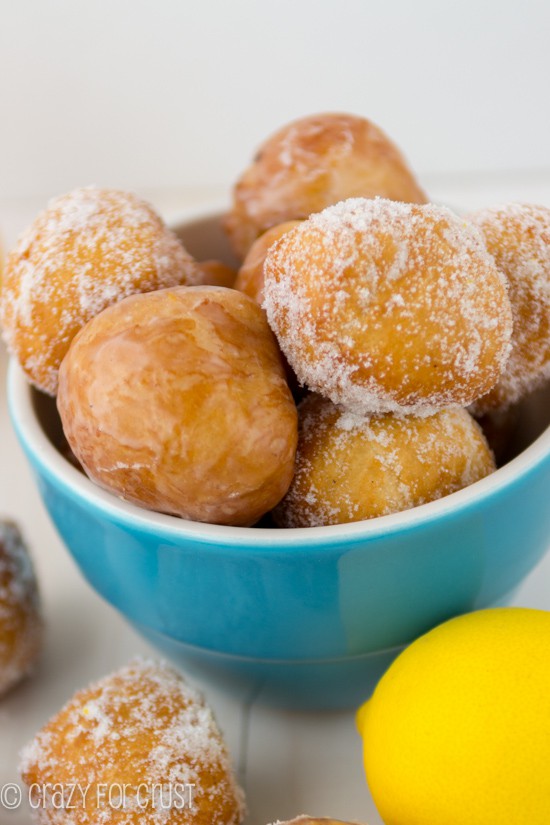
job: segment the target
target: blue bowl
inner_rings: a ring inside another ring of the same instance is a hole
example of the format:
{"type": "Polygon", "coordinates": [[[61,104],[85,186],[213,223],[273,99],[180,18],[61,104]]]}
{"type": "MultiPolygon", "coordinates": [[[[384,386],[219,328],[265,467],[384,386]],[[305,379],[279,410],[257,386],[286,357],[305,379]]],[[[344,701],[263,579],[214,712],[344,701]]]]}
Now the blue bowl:
{"type": "Polygon", "coordinates": [[[494,474],[452,495],[404,512],[359,523],[304,529],[237,528],[195,523],[140,509],[97,487],[66,459],[60,450],[60,425],[53,400],[30,388],[18,366],[12,362],[9,373],[9,403],[14,426],[35,475],[43,500],[64,542],[90,584],[142,634],[177,663],[239,696],[293,708],[338,708],[354,706],[367,697],[386,668],[405,645],[440,622],[460,613],[508,602],[522,580],[543,556],[550,542],[550,438],[548,397],[538,393],[522,409],[519,427],[518,455],[494,474]]]}

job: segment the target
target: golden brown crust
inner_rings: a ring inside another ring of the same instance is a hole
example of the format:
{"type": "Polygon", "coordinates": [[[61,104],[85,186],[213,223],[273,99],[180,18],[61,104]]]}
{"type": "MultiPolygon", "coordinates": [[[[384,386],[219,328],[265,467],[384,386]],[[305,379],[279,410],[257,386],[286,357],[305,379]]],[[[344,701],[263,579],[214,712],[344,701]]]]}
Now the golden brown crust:
{"type": "Polygon", "coordinates": [[[138,660],[75,695],[23,751],[21,769],[23,781],[30,787],[32,800],[42,823],[66,822],[72,825],[95,825],[100,821],[109,825],[239,825],[244,815],[243,795],[233,776],[226,747],[210,710],[199,693],[193,689],[174,671],[162,664],[138,660]],[[56,788],[64,791],[65,813],[53,799],[56,788]],[[87,792],[68,796],[75,785],[87,792]]]}
{"type": "Polygon", "coordinates": [[[242,175],[234,189],[233,206],[225,220],[225,227],[236,253],[243,259],[255,239],[271,227],[288,221],[304,219],[332,204],[350,197],[381,197],[408,202],[425,203],[427,199],[395,144],[373,123],[364,118],[348,114],[328,113],[309,116],[286,125],[263,144],[250,167],[242,175]]]}
{"type": "Polygon", "coordinates": [[[273,513],[275,520],[281,527],[308,527],[360,521],[408,509],[444,496],[476,481],[495,470],[493,457],[479,427],[465,409],[445,410],[429,418],[384,416],[367,418],[353,415],[319,396],[311,395],[299,405],[300,424],[295,476],[289,491],[273,513]]]}
{"type": "Polygon", "coordinates": [[[66,438],[90,478],[123,498],[148,508],[199,521],[238,525],[252,525],[282,498],[292,478],[297,437],[297,412],[285,378],[278,347],[261,310],[254,301],[237,291],[218,287],[180,287],[128,298],[95,317],[76,337],[61,367],[58,405],[66,438]]]}
{"type": "Polygon", "coordinates": [[[450,405],[467,405],[494,386],[508,357],[512,327],[511,312],[505,280],[486,250],[479,232],[447,209],[430,205],[408,205],[387,200],[349,199],[312,216],[285,235],[269,249],[264,266],[264,307],[282,350],[301,383],[360,414],[390,412],[427,415],[450,405]]]}
{"type": "Polygon", "coordinates": [[[200,282],[196,265],[178,240],[149,205],[130,193],[89,187],[76,190],[53,200],[21,237],[7,259],[2,286],[1,317],[4,339],[32,382],[45,392],[54,395],[57,390],[58,368],[74,336],[82,326],[104,308],[129,295],[175,285],[200,282]]]}

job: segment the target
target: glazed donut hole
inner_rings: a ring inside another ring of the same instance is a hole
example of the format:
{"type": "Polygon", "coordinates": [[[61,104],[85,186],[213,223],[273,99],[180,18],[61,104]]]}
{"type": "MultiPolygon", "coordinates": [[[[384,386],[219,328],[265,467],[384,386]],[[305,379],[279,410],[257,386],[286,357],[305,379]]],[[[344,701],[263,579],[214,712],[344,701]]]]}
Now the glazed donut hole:
{"type": "Polygon", "coordinates": [[[507,364],[496,385],[473,405],[473,414],[480,415],[505,411],[550,378],[550,209],[542,206],[512,203],[498,207],[480,210],[468,216],[468,220],[478,227],[497,266],[507,276],[513,319],[512,348],[507,364]]]}
{"type": "Polygon", "coordinates": [[[297,438],[297,411],[285,378],[278,346],[259,305],[238,291],[219,287],[181,287],[132,296],[103,311],[90,322],[74,340],[60,370],[58,406],[65,435],[73,453],[91,479],[122,498],[147,508],[193,520],[232,525],[252,525],[280,501],[292,479],[297,438]],[[147,416],[136,415],[136,410],[147,410],[147,416]]]}
{"type": "Polygon", "coordinates": [[[390,414],[373,417],[357,416],[317,395],[310,395],[299,406],[299,438],[294,479],[287,494],[274,511],[274,520],[280,527],[313,527],[360,521],[399,512],[442,497],[469,485],[491,473],[495,468],[494,459],[480,428],[465,409],[446,409],[426,418],[412,416],[400,417],[390,414]]]}
{"type": "Polygon", "coordinates": [[[58,823],[60,814],[48,796],[55,788],[87,787],[88,793],[73,795],[69,812],[71,825],[88,825],[92,822],[107,822],[113,825],[239,825],[245,813],[244,796],[235,779],[226,746],[211,711],[200,694],[177,673],[163,663],[137,660],[88,688],[78,692],[23,750],[20,769],[23,780],[28,786],[35,809],[40,809],[41,823],[58,823]],[[115,800],[101,793],[101,788],[124,788],[124,797],[115,800]],[[182,795],[183,805],[170,804],[169,792],[175,788],[182,795]],[[162,788],[167,798],[158,796],[162,788]]]}
{"type": "Polygon", "coordinates": [[[505,280],[486,250],[480,232],[445,208],[432,205],[410,205],[382,199],[350,199],[328,208],[286,233],[268,252],[264,265],[264,308],[284,354],[301,384],[360,415],[391,413],[428,416],[448,406],[466,406],[493,387],[508,358],[513,319],[505,280]]]}
{"type": "Polygon", "coordinates": [[[43,626],[37,582],[29,553],[18,527],[12,522],[0,520],[0,695],[5,694],[33,670],[42,646],[43,626]]]}
{"type": "Polygon", "coordinates": [[[254,160],[234,186],[232,207],[225,218],[225,227],[236,254],[243,260],[256,238],[273,226],[292,220],[302,220],[332,204],[351,197],[382,197],[405,202],[425,203],[427,199],[396,145],[374,124],[365,118],[343,113],[327,113],[308,116],[284,126],[261,146],[254,160]]]}
{"type": "Polygon", "coordinates": [[[22,236],[7,259],[3,277],[0,312],[4,339],[31,381],[44,392],[56,395],[59,366],[77,332],[104,308],[129,295],[181,284],[200,283],[201,271],[174,234],[149,205],[132,194],[115,190],[86,187],[55,198],[22,236]]]}

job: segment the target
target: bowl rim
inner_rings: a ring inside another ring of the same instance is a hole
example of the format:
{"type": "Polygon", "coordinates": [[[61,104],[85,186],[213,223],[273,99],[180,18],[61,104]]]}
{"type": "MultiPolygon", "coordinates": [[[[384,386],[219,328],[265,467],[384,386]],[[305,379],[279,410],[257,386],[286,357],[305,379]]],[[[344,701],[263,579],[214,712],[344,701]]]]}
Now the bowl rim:
{"type": "Polygon", "coordinates": [[[259,528],[237,527],[195,522],[141,508],[120,498],[98,486],[69,462],[53,445],[41,426],[34,408],[32,387],[17,362],[11,357],[8,372],[8,400],[13,425],[23,445],[35,463],[69,493],[100,511],[110,518],[150,533],[184,537],[210,544],[225,543],[259,547],[289,548],[299,546],[340,544],[345,542],[391,535],[456,514],[489,499],[522,479],[550,458],[550,426],[520,454],[498,470],[473,484],[439,499],[400,512],[363,521],[319,527],[293,528],[259,528]]]}
{"type": "MultiPolygon", "coordinates": [[[[142,508],[124,500],[97,485],[70,463],[53,445],[40,425],[33,403],[33,387],[12,355],[9,360],[7,387],[9,412],[16,432],[25,449],[42,471],[55,479],[70,495],[84,501],[110,518],[146,532],[160,535],[184,537],[207,544],[227,544],[248,547],[279,549],[340,544],[389,536],[457,514],[490,499],[521,480],[550,458],[550,425],[527,447],[514,458],[491,474],[468,486],[441,498],[400,512],[367,520],[326,526],[294,528],[261,528],[239,527],[196,522],[142,508]]],[[[169,224],[173,230],[181,229],[185,222],[197,223],[220,218],[223,213],[219,204],[196,211],[188,210],[170,215],[169,224]]]]}

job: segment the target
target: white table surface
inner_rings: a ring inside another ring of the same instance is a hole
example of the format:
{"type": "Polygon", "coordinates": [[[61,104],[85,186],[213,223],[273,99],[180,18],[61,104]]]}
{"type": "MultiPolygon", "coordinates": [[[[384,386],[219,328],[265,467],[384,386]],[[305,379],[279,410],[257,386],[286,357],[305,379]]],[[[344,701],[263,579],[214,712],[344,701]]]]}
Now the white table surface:
{"type": "MultiPolygon", "coordinates": [[[[0,702],[0,784],[18,781],[17,756],[19,749],[78,688],[122,665],[136,654],[150,654],[152,649],[128,627],[123,619],[87,586],[56,534],[46,514],[8,420],[5,396],[6,355],[0,346],[0,514],[18,520],[33,551],[44,600],[48,638],[37,674],[0,702]]],[[[335,817],[382,825],[363,778],[361,748],[351,712],[306,714],[277,711],[254,706],[246,708],[215,689],[203,687],[224,732],[247,794],[250,822],[259,825],[303,813],[335,817]]],[[[440,177],[425,182],[434,199],[466,209],[511,200],[529,200],[550,205],[550,170],[543,173],[440,177]]],[[[200,213],[205,204],[224,203],[226,195],[219,191],[198,190],[178,191],[143,192],[167,218],[195,208],[200,213]]],[[[8,247],[41,206],[45,199],[6,202],[0,199],[0,231],[8,247]]],[[[550,609],[550,553],[532,573],[516,595],[515,604],[550,609]]],[[[27,825],[31,820],[27,809],[10,812],[0,809],[0,825],[27,825]]]]}

